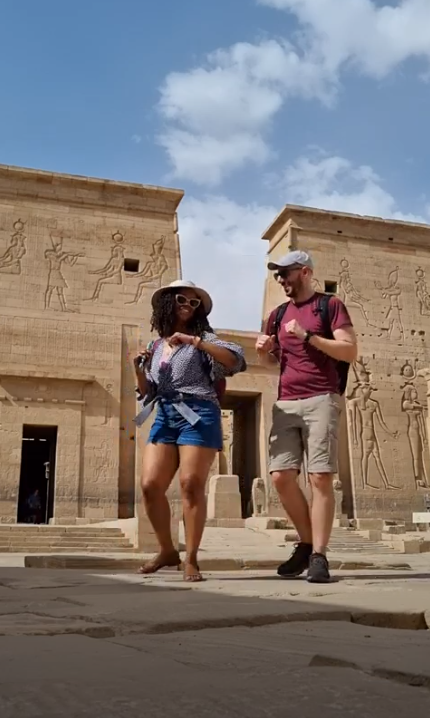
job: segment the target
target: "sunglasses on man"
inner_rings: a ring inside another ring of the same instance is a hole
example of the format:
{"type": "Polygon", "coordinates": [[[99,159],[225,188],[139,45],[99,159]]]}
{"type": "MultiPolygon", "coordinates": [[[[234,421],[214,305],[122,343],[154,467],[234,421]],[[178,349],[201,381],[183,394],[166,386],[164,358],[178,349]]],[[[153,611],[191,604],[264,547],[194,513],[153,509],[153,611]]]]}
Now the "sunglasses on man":
{"type": "Polygon", "coordinates": [[[303,269],[303,265],[292,265],[294,266],[290,266],[283,268],[278,269],[275,273],[274,277],[276,281],[283,280],[287,279],[290,274],[295,271],[303,269]]]}

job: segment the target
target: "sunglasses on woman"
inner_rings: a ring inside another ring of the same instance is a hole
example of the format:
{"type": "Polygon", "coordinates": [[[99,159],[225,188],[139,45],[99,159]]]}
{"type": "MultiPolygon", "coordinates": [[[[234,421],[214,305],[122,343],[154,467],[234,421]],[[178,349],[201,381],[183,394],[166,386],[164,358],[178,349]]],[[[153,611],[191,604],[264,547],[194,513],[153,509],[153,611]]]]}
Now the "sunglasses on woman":
{"type": "Polygon", "coordinates": [[[202,301],[198,298],[189,298],[183,295],[179,294],[177,294],[176,296],[175,294],[176,303],[180,306],[188,306],[195,310],[196,309],[200,306],[201,302],[202,301]]]}

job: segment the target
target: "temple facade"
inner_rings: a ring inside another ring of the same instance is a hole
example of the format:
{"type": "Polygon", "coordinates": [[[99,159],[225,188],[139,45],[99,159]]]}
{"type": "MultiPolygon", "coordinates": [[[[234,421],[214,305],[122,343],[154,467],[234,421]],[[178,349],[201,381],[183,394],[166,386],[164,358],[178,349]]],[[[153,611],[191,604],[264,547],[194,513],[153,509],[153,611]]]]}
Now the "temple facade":
{"type": "MultiPolygon", "coordinates": [[[[39,523],[68,524],[132,519],[141,513],[139,482],[142,450],[149,430],[149,422],[137,431],[133,422],[136,410],[133,358],[139,347],[149,342],[150,298],[153,290],[182,276],[176,211],[183,191],[0,166],[0,523],[19,523],[31,520],[32,501],[37,495],[39,523]]],[[[339,512],[348,517],[406,518],[423,509],[426,495],[430,493],[430,471],[427,432],[426,370],[430,363],[430,227],[286,206],[264,234],[271,260],[296,247],[312,252],[316,267],[314,282],[316,290],[338,294],[350,310],[360,344],[360,359],[351,370],[342,415],[339,476],[337,483],[339,512]]],[[[278,381],[276,368],[261,367],[254,351],[256,333],[222,329],[217,333],[244,345],[249,370],[229,380],[223,407],[224,448],[211,469],[211,475],[239,476],[241,518],[254,514],[276,517],[284,514],[267,475],[267,440],[278,381]]],[[[263,316],[285,299],[278,284],[268,275],[265,288],[263,316]]],[[[180,517],[179,490],[175,480],[169,493],[175,512],[180,517]]]]}

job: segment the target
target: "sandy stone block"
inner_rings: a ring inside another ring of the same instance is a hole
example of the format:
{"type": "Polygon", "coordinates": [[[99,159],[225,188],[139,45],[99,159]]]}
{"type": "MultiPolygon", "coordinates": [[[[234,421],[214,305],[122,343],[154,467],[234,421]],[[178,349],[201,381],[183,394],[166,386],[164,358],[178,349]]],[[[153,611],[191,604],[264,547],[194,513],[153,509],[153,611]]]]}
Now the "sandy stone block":
{"type": "Polygon", "coordinates": [[[216,475],[211,477],[209,485],[209,489],[207,501],[207,513],[208,519],[225,518],[241,518],[242,514],[241,509],[241,498],[239,488],[239,479],[237,475],[216,475]]]}

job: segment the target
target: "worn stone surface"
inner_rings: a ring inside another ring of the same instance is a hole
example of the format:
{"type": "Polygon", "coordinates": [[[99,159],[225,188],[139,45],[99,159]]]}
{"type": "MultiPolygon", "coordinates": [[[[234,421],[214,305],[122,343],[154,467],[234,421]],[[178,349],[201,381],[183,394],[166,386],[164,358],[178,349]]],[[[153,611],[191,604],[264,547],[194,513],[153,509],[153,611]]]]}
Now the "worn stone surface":
{"type": "Polygon", "coordinates": [[[415,570],[400,576],[386,571],[341,576],[341,581],[325,586],[311,586],[302,580],[282,581],[267,573],[210,575],[204,584],[188,585],[174,572],[165,572],[148,580],[133,574],[94,575],[87,571],[34,571],[2,567],[0,579],[0,711],[2,718],[54,718],[90,715],[95,718],[189,716],[190,712],[211,716],[285,716],[287,694],[289,712],[308,718],[347,716],[354,718],[384,718],[392,712],[401,718],[427,718],[430,710],[430,632],[416,622],[418,614],[422,619],[429,607],[430,575],[420,572],[422,559],[415,559],[415,570]],[[384,629],[370,626],[379,619],[384,629]],[[354,624],[366,615],[366,625],[354,624]]]}
{"type": "Polygon", "coordinates": [[[285,711],[306,718],[349,716],[353,718],[384,718],[392,713],[401,718],[427,718],[430,708],[430,692],[424,688],[402,685],[394,680],[386,680],[355,669],[333,666],[313,667],[308,656],[291,650],[265,629],[260,632],[235,630],[219,636],[219,631],[205,632],[204,640],[196,642],[191,634],[182,634],[180,641],[166,643],[166,637],[146,637],[132,645],[121,645],[110,640],[96,641],[80,636],[69,636],[2,639],[0,645],[3,659],[0,680],[0,709],[2,718],[54,718],[90,715],[96,718],[132,718],[143,715],[149,718],[185,718],[191,714],[231,718],[245,715],[254,718],[267,714],[276,718],[285,717],[285,711]]]}
{"type": "Polygon", "coordinates": [[[234,572],[207,575],[208,580],[200,584],[187,584],[178,571],[164,571],[152,577],[144,577],[131,573],[109,573],[93,575],[90,568],[85,571],[28,570],[4,568],[0,581],[0,606],[1,628],[9,636],[16,629],[17,634],[61,633],[70,632],[75,622],[76,633],[84,633],[82,622],[88,623],[88,630],[107,628],[116,635],[132,633],[162,633],[227,626],[246,625],[253,626],[309,620],[350,621],[364,625],[425,630],[430,617],[430,576],[416,572],[364,571],[354,573],[342,572],[334,583],[323,586],[310,585],[303,579],[283,581],[271,572],[234,572]]]}

